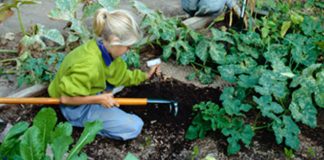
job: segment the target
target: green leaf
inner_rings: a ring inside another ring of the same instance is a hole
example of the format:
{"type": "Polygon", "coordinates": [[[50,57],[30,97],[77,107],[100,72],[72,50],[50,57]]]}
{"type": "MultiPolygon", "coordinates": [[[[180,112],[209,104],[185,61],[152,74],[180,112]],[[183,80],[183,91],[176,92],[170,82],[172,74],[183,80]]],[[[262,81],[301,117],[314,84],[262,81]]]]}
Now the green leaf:
{"type": "Polygon", "coordinates": [[[303,23],[301,24],[301,28],[305,35],[311,36],[315,33],[319,33],[323,32],[323,29],[320,22],[317,20],[316,20],[309,16],[305,16],[303,23]]]}
{"type": "Polygon", "coordinates": [[[209,45],[209,41],[207,40],[202,40],[197,44],[196,48],[195,53],[198,58],[203,62],[205,63],[207,61],[208,55],[207,48],[208,50],[209,45]]]}
{"type": "Polygon", "coordinates": [[[276,140],[276,141],[278,144],[282,143],[283,139],[284,137],[285,139],[285,144],[290,147],[296,150],[298,150],[300,142],[298,136],[300,134],[300,130],[295,122],[292,120],[290,116],[283,115],[282,120],[278,122],[276,121],[272,124],[272,128],[275,134],[276,140]]]}
{"type": "Polygon", "coordinates": [[[237,46],[239,51],[243,52],[244,55],[251,55],[253,58],[258,59],[259,55],[259,50],[258,52],[257,48],[251,47],[247,45],[243,44],[238,44],[238,46],[237,46]]]}
{"type": "Polygon", "coordinates": [[[70,152],[69,156],[68,156],[67,160],[70,160],[72,157],[77,155],[85,145],[90,143],[94,140],[96,135],[103,127],[103,122],[99,121],[95,121],[93,122],[87,122],[85,125],[84,131],[82,133],[80,138],[77,143],[70,152]]]}
{"type": "Polygon", "coordinates": [[[209,48],[209,53],[211,58],[214,62],[219,64],[223,64],[225,63],[226,51],[223,44],[218,44],[211,42],[210,41],[209,48]]]}
{"type": "Polygon", "coordinates": [[[1,144],[0,149],[1,156],[7,156],[15,149],[15,146],[19,144],[20,140],[20,136],[28,129],[29,123],[25,122],[19,122],[13,126],[8,132],[5,136],[1,144]]]}
{"type": "Polygon", "coordinates": [[[195,79],[196,77],[196,73],[194,72],[192,73],[191,73],[187,76],[186,77],[187,80],[191,81],[195,79]]]}
{"type": "Polygon", "coordinates": [[[281,27],[281,29],[280,34],[282,38],[284,37],[291,26],[291,21],[284,21],[281,27]]]}
{"type": "Polygon", "coordinates": [[[128,66],[134,66],[136,68],[140,67],[140,57],[138,53],[137,54],[136,50],[131,50],[127,52],[126,55],[126,60],[125,60],[128,66]]]}
{"type": "MultiPolygon", "coordinates": [[[[193,125],[190,125],[186,133],[185,138],[189,140],[193,140],[198,138],[199,136],[200,126],[198,126],[191,124],[193,125]]],[[[197,121],[197,119],[195,118],[193,119],[197,121]]],[[[201,118],[200,121],[202,120],[201,118]]]]}
{"type": "Polygon", "coordinates": [[[68,37],[67,42],[70,43],[77,41],[79,38],[79,37],[75,35],[70,33],[68,37]]]}
{"type": "Polygon", "coordinates": [[[231,83],[235,83],[237,80],[236,74],[238,74],[243,73],[243,69],[238,65],[231,64],[229,65],[223,65],[218,67],[218,69],[220,73],[222,78],[227,81],[231,83]]]}
{"type": "Polygon", "coordinates": [[[290,17],[291,21],[295,24],[300,24],[304,21],[304,17],[293,11],[290,12],[290,17]]]}
{"type": "Polygon", "coordinates": [[[248,75],[241,74],[239,77],[239,78],[238,82],[237,82],[240,87],[247,88],[252,88],[256,85],[257,85],[259,79],[259,75],[258,74],[254,74],[248,75]]]}
{"type": "Polygon", "coordinates": [[[45,150],[47,145],[50,141],[51,137],[51,134],[55,126],[57,121],[56,112],[51,108],[42,108],[37,114],[34,119],[33,122],[33,126],[37,127],[39,129],[40,133],[40,142],[42,146],[42,151],[44,151],[45,150]]]}
{"type": "Polygon", "coordinates": [[[259,84],[262,86],[256,86],[254,87],[255,91],[261,94],[262,95],[273,95],[277,98],[281,99],[285,97],[289,92],[288,88],[287,87],[287,82],[286,78],[280,75],[275,73],[272,71],[266,70],[261,76],[259,80],[259,84]]]}
{"type": "Polygon", "coordinates": [[[191,124],[186,133],[186,139],[192,140],[198,138],[204,138],[206,133],[211,130],[216,131],[216,129],[221,129],[228,126],[229,125],[229,121],[227,117],[226,118],[226,113],[224,109],[222,109],[216,104],[212,102],[208,101],[209,102],[202,102],[193,106],[193,111],[198,112],[197,114],[194,118],[191,124]]]}
{"type": "Polygon", "coordinates": [[[202,84],[210,84],[214,81],[215,75],[216,74],[212,73],[212,71],[210,67],[205,67],[204,69],[199,71],[197,76],[199,80],[202,84]]]}
{"type": "Polygon", "coordinates": [[[70,143],[71,144],[72,144],[73,140],[71,136],[72,132],[72,126],[70,123],[66,122],[64,123],[59,123],[56,127],[54,131],[51,135],[51,142],[50,144],[52,148],[52,150],[54,154],[54,159],[57,160],[61,160],[64,154],[68,151],[70,143]]]}
{"type": "Polygon", "coordinates": [[[162,56],[163,60],[165,60],[165,61],[172,55],[172,51],[173,45],[171,44],[167,45],[162,47],[163,51],[163,55],[162,56]]]}
{"type": "Polygon", "coordinates": [[[83,13],[82,17],[83,19],[94,16],[95,12],[102,7],[98,2],[94,2],[92,3],[91,3],[87,5],[83,8],[83,13]]]}
{"type": "Polygon", "coordinates": [[[279,114],[283,112],[285,110],[277,103],[272,101],[272,97],[270,96],[262,96],[259,98],[253,96],[253,101],[257,103],[258,105],[258,107],[257,108],[261,110],[262,114],[262,116],[270,118],[275,121],[277,121],[279,122],[280,120],[278,116],[275,114],[279,114]]]}
{"type": "Polygon", "coordinates": [[[148,15],[154,13],[154,11],[150,9],[143,3],[137,0],[134,0],[134,5],[133,5],[137,10],[138,11],[142,13],[143,14],[147,14],[148,15]]]}
{"type": "Polygon", "coordinates": [[[48,16],[51,18],[55,19],[60,20],[70,21],[73,17],[74,19],[74,13],[76,12],[78,5],[78,0],[56,0],[55,2],[56,6],[57,7],[52,10],[51,10],[48,16]]]}
{"type": "MultiPolygon", "coordinates": [[[[239,97],[241,93],[237,92],[239,91],[234,89],[236,88],[230,87],[226,87],[220,97],[220,100],[222,100],[222,104],[227,114],[232,115],[243,115],[241,111],[246,112],[247,112],[253,107],[248,104],[244,104],[241,102],[241,98],[243,97],[239,97]]],[[[246,94],[245,93],[244,91],[242,95],[246,94]]]]}
{"type": "Polygon", "coordinates": [[[289,49],[287,45],[279,44],[270,44],[267,48],[266,52],[263,53],[263,54],[267,61],[272,62],[278,60],[287,55],[288,55],[289,51],[289,49]]]}
{"type": "Polygon", "coordinates": [[[245,34],[240,34],[239,37],[243,42],[244,43],[249,45],[262,46],[262,41],[260,35],[258,33],[249,31],[250,32],[248,32],[245,34]]]}
{"type": "Polygon", "coordinates": [[[88,158],[86,154],[87,153],[82,152],[80,155],[76,155],[71,158],[71,160],[88,160],[88,158]]]}
{"type": "Polygon", "coordinates": [[[271,61],[271,65],[273,69],[273,72],[280,75],[280,77],[291,78],[295,77],[295,74],[291,71],[290,67],[286,66],[285,65],[283,61],[281,60],[283,59],[274,59],[271,61]]]}
{"type": "Polygon", "coordinates": [[[318,73],[316,75],[316,81],[318,88],[319,89],[315,91],[315,101],[319,107],[324,108],[324,71],[323,69],[318,73]]]}
{"type": "Polygon", "coordinates": [[[289,106],[289,108],[292,114],[292,117],[298,122],[300,121],[309,126],[313,128],[315,128],[317,125],[317,118],[316,120],[317,111],[313,104],[312,100],[311,95],[305,88],[301,88],[293,92],[292,96],[292,100],[289,106]]]}
{"type": "Polygon", "coordinates": [[[43,35],[44,37],[49,39],[50,40],[55,42],[62,46],[65,44],[64,39],[61,33],[56,29],[52,29],[45,31],[45,33],[43,35]]]}
{"type": "Polygon", "coordinates": [[[132,154],[133,153],[128,152],[126,158],[125,156],[124,160],[139,160],[137,157],[132,154]]]}
{"type": "Polygon", "coordinates": [[[54,158],[55,160],[59,160],[63,159],[64,154],[67,153],[68,149],[69,149],[69,145],[73,143],[73,138],[70,136],[61,136],[56,138],[55,138],[51,144],[50,144],[52,148],[52,150],[54,154],[54,158]]]}
{"type": "Polygon", "coordinates": [[[267,27],[263,27],[261,30],[262,38],[264,38],[268,37],[268,36],[270,32],[270,28],[266,26],[267,27]]]}
{"type": "Polygon", "coordinates": [[[187,65],[193,62],[195,62],[195,56],[193,51],[191,50],[192,51],[187,51],[181,52],[178,60],[180,63],[180,64],[185,65],[187,65]]]}
{"type": "Polygon", "coordinates": [[[194,49],[188,44],[190,43],[180,40],[175,43],[176,57],[177,61],[181,64],[184,65],[186,65],[190,63],[195,62],[195,54],[194,49]]]}
{"type": "Polygon", "coordinates": [[[254,135],[254,133],[250,125],[248,124],[244,125],[242,120],[240,119],[234,119],[227,128],[223,128],[222,131],[222,133],[226,136],[230,136],[227,140],[229,144],[227,148],[227,152],[231,155],[236,153],[240,150],[240,146],[239,141],[241,141],[247,146],[249,145],[254,135]]]}
{"type": "Polygon", "coordinates": [[[20,153],[23,159],[26,160],[40,160],[44,157],[45,153],[45,152],[43,148],[42,140],[40,134],[40,130],[35,126],[33,126],[27,130],[24,134],[21,140],[20,147],[20,153]]]}
{"type": "Polygon", "coordinates": [[[110,11],[111,11],[117,8],[120,2],[120,0],[98,0],[98,3],[102,5],[104,7],[110,11]]]}
{"type": "Polygon", "coordinates": [[[314,64],[308,67],[303,70],[301,75],[299,76],[294,77],[292,83],[291,81],[290,87],[297,87],[299,85],[305,88],[308,88],[311,93],[312,93],[317,90],[317,85],[316,80],[313,76],[315,71],[320,68],[321,68],[322,65],[320,64],[314,64]]]}
{"type": "Polygon", "coordinates": [[[231,44],[234,44],[234,42],[232,38],[230,33],[221,31],[217,29],[213,28],[211,29],[213,37],[211,38],[215,41],[222,41],[227,42],[231,44]]]}

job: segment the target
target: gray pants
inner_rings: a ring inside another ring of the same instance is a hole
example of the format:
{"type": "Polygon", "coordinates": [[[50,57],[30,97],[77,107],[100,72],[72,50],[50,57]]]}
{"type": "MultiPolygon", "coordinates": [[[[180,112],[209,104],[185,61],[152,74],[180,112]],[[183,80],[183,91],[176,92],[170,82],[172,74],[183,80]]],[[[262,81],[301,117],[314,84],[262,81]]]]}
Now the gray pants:
{"type": "Polygon", "coordinates": [[[60,109],[65,118],[74,126],[83,127],[85,123],[97,120],[103,121],[103,125],[104,129],[99,132],[100,135],[110,138],[118,140],[127,140],[135,138],[139,135],[142,129],[144,123],[141,118],[136,115],[127,113],[120,109],[115,107],[111,108],[106,108],[98,104],[90,104],[86,105],[81,105],[76,107],[74,106],[69,106],[61,105],[60,109]]]}
{"type": "Polygon", "coordinates": [[[237,4],[236,0],[181,0],[181,4],[184,11],[185,11],[191,16],[200,16],[213,15],[217,15],[222,12],[225,6],[225,4],[228,8],[232,8],[237,4]]]}
{"type": "MultiPolygon", "coordinates": [[[[104,129],[99,132],[100,135],[110,138],[118,140],[127,140],[135,138],[139,135],[142,129],[144,123],[141,118],[136,115],[127,113],[120,109],[116,107],[110,108],[106,108],[98,104],[87,104],[76,106],[68,106],[62,104],[60,107],[62,113],[67,120],[74,126],[79,127],[83,127],[85,123],[97,120],[103,121],[103,125],[104,129]]],[[[122,90],[123,87],[117,87],[112,90],[113,93],[116,93],[122,90]]]]}

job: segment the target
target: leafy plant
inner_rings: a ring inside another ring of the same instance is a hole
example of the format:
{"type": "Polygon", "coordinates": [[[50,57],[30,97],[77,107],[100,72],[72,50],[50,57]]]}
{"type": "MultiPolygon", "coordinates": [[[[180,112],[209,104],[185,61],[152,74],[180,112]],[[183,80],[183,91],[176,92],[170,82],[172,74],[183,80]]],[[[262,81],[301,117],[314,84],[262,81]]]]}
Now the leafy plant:
{"type": "Polygon", "coordinates": [[[78,0],[57,0],[55,1],[56,5],[56,8],[52,9],[49,14],[48,16],[53,19],[58,20],[62,20],[68,22],[68,34],[67,43],[70,43],[78,41],[79,39],[83,42],[84,42],[94,37],[94,35],[92,31],[87,28],[86,22],[87,18],[88,18],[94,15],[96,10],[103,7],[109,10],[112,10],[116,8],[119,4],[119,0],[114,1],[110,0],[109,1],[105,0],[101,0],[93,1],[87,3],[87,1],[83,2],[78,0]],[[80,10],[81,3],[84,3],[82,10],[83,11],[81,16],[77,16],[77,12],[79,8],[80,10]]]}
{"type": "MultiPolygon", "coordinates": [[[[210,131],[216,131],[217,128],[226,136],[228,136],[228,154],[234,154],[240,150],[239,140],[248,145],[254,135],[254,131],[266,128],[272,130],[278,144],[283,143],[291,149],[298,150],[300,141],[298,136],[301,132],[297,122],[299,122],[313,128],[317,127],[317,110],[323,108],[324,97],[323,92],[324,76],[322,60],[321,59],[323,50],[319,45],[323,40],[323,28],[320,22],[323,21],[323,17],[315,17],[307,15],[295,10],[289,6],[279,3],[273,9],[277,12],[272,12],[260,19],[253,19],[256,23],[247,30],[238,32],[234,30],[222,31],[215,29],[212,30],[212,37],[200,37],[199,43],[190,46],[202,52],[203,54],[196,53],[198,59],[204,62],[202,67],[207,68],[213,66],[217,66],[217,72],[226,81],[237,84],[236,86],[224,88],[223,92],[219,99],[222,101],[222,107],[210,105],[210,102],[202,102],[194,106],[193,110],[197,112],[192,124],[188,129],[186,136],[189,139],[202,138],[210,131]],[[243,123],[251,120],[244,115],[252,110],[258,112],[252,125],[243,123]],[[226,128],[218,128],[217,125],[226,122],[226,128]],[[217,49],[217,52],[212,52],[211,48],[217,46],[224,46],[217,49]],[[258,122],[260,114],[267,122],[258,122]],[[228,119],[222,122],[219,118],[228,119]]],[[[193,79],[197,75],[196,73],[189,76],[188,78],[193,79]]]]}
{"type": "Polygon", "coordinates": [[[20,86],[23,84],[40,83],[49,82],[49,81],[54,79],[55,74],[58,70],[60,65],[64,58],[65,54],[61,53],[58,53],[54,54],[49,54],[45,57],[44,58],[42,57],[38,58],[28,57],[25,59],[18,72],[18,86],[20,86]]]}
{"type": "Polygon", "coordinates": [[[40,4],[41,2],[42,1],[34,0],[5,0],[5,2],[4,3],[0,3],[0,23],[6,19],[13,14],[11,9],[14,8],[16,9],[18,14],[18,18],[21,30],[24,35],[26,35],[25,27],[24,26],[22,20],[21,11],[20,9],[21,5],[32,4],[40,4]],[[10,3],[6,2],[9,1],[10,1],[10,3]]]}
{"type": "Polygon", "coordinates": [[[198,138],[204,138],[208,131],[215,131],[218,129],[226,136],[228,136],[227,140],[229,144],[227,150],[229,154],[233,154],[240,150],[240,146],[239,141],[242,141],[246,146],[249,145],[254,135],[254,132],[249,124],[244,124],[243,119],[238,117],[236,118],[232,118],[228,115],[226,113],[225,109],[220,107],[216,104],[212,102],[208,101],[209,102],[202,102],[193,106],[193,110],[197,112],[197,114],[193,120],[191,125],[188,129],[186,136],[187,139],[192,140],[198,138]]]}
{"type": "Polygon", "coordinates": [[[43,108],[38,112],[33,121],[33,125],[29,127],[29,124],[26,122],[20,122],[13,126],[5,136],[3,142],[0,146],[0,155],[1,159],[18,159],[33,160],[50,159],[61,160],[68,153],[67,160],[78,159],[87,159],[86,153],[80,153],[82,148],[87,144],[91,143],[94,139],[95,135],[102,129],[102,122],[97,121],[85,123],[85,128],[80,138],[75,145],[69,152],[70,146],[73,142],[73,138],[71,137],[72,131],[72,125],[66,122],[57,124],[57,119],[55,111],[51,108],[43,108]],[[53,157],[49,157],[46,152],[49,148],[53,153],[53,157]]]}
{"type": "Polygon", "coordinates": [[[286,158],[290,160],[294,158],[295,156],[293,150],[286,148],[284,148],[284,153],[286,158]]]}

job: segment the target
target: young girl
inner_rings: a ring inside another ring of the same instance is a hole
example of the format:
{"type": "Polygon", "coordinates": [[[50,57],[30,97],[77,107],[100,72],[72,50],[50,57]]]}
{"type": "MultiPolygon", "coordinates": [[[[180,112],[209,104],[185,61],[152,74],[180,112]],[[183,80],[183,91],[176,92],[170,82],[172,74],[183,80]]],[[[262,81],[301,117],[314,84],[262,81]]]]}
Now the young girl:
{"type": "Polygon", "coordinates": [[[121,56],[128,51],[131,46],[138,41],[141,37],[138,25],[134,19],[127,11],[119,10],[109,12],[105,9],[99,9],[94,18],[94,32],[102,39],[98,40],[91,40],[75,49],[67,55],[62,63],[58,72],[48,88],[49,95],[52,97],[60,98],[61,104],[61,111],[65,118],[74,126],[83,127],[85,122],[99,120],[103,121],[105,128],[98,133],[102,135],[111,138],[121,140],[127,140],[137,137],[140,133],[143,125],[143,121],[138,116],[127,113],[118,108],[119,104],[113,99],[113,94],[105,91],[111,91],[113,87],[137,85],[148,79],[157,71],[159,71],[159,66],[152,67],[148,73],[143,72],[139,70],[129,71],[121,56]]]}

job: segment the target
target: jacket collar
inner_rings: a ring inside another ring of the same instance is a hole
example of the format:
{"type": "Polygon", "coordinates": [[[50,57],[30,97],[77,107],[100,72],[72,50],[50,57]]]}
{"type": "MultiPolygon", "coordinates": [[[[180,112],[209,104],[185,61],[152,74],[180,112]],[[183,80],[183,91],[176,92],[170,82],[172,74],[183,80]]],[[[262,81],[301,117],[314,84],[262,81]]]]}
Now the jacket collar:
{"type": "Polygon", "coordinates": [[[102,40],[98,40],[97,43],[98,46],[102,54],[102,57],[107,67],[108,66],[112,63],[113,59],[114,60],[110,53],[108,51],[103,44],[103,41],[102,40]]]}

